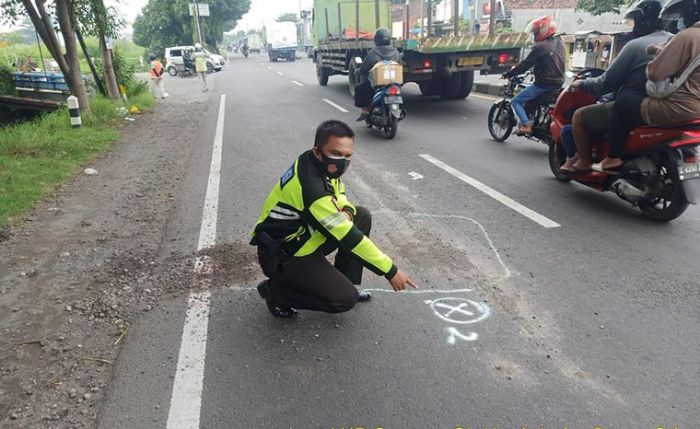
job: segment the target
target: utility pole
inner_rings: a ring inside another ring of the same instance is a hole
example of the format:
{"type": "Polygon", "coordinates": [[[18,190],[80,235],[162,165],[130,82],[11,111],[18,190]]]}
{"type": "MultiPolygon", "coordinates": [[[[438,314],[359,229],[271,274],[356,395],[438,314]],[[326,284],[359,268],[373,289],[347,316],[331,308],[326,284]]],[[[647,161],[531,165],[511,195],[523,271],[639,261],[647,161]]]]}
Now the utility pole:
{"type": "Polygon", "coordinates": [[[453,4],[453,16],[454,36],[457,37],[459,36],[460,19],[459,18],[459,0],[452,0],[453,4]]]}
{"type": "Polygon", "coordinates": [[[197,34],[198,36],[199,42],[203,47],[203,42],[200,24],[199,13],[199,4],[195,1],[194,3],[193,1],[194,9],[194,16],[196,23],[197,34]]]}
{"type": "Polygon", "coordinates": [[[432,0],[427,0],[428,7],[427,26],[427,37],[431,37],[432,17],[432,9],[433,11],[432,4],[432,0]]]}
{"type": "Polygon", "coordinates": [[[489,36],[491,36],[495,34],[496,22],[496,0],[490,0],[490,8],[489,29],[489,36]]]}

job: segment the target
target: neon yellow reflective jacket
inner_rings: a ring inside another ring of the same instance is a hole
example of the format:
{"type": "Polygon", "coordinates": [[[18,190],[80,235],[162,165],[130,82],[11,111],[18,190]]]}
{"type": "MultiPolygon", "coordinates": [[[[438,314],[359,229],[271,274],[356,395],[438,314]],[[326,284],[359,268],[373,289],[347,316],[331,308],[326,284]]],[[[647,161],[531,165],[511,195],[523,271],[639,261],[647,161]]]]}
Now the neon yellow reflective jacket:
{"type": "Polygon", "coordinates": [[[340,179],[332,179],[323,174],[320,163],[315,158],[312,151],[307,151],[301,155],[283,175],[268,196],[254,230],[252,244],[258,244],[254,234],[263,231],[275,240],[281,242],[286,253],[295,257],[301,257],[309,255],[316,251],[329,239],[337,242],[339,246],[353,254],[360,259],[365,267],[376,273],[390,278],[394,276],[397,270],[390,257],[386,255],[347,218],[340,210],[346,209],[355,214],[357,209],[347,200],[345,186],[340,179]]]}

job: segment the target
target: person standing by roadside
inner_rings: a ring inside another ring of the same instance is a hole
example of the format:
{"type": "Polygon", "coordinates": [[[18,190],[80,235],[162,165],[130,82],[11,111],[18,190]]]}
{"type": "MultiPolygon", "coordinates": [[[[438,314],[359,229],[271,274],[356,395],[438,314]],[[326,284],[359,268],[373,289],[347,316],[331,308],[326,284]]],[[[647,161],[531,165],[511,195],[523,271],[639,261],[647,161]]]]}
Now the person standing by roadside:
{"type": "Polygon", "coordinates": [[[163,81],[164,68],[162,64],[153,53],[149,54],[150,70],[149,72],[150,76],[150,82],[151,92],[153,96],[157,98],[159,93],[161,98],[164,99],[169,96],[165,91],[163,81]]]}
{"type": "Polygon", "coordinates": [[[208,92],[207,77],[206,78],[207,71],[206,56],[200,43],[195,43],[195,52],[193,55],[195,63],[195,70],[199,77],[200,81],[202,85],[202,92],[208,92]]]}

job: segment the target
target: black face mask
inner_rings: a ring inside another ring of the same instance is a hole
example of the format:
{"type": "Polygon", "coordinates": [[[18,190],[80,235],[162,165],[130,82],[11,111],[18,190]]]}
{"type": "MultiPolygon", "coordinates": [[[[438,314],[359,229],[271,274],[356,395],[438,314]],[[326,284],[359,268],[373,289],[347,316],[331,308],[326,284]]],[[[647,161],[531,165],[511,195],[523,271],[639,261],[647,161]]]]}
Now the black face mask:
{"type": "Polygon", "coordinates": [[[327,156],[319,150],[321,157],[321,163],[323,167],[325,174],[329,177],[334,178],[338,178],[343,175],[349,166],[350,160],[344,157],[327,156]],[[336,167],[336,171],[334,173],[330,173],[328,169],[329,165],[333,165],[336,167]]]}

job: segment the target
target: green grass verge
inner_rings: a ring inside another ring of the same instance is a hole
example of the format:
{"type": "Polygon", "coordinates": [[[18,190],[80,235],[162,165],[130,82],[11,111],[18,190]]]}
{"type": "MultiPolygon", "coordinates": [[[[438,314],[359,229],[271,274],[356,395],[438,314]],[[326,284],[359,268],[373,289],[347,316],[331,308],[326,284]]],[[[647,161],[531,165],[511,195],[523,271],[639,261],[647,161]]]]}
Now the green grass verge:
{"type": "MultiPolygon", "coordinates": [[[[96,97],[91,103],[93,113],[91,117],[83,117],[83,126],[78,129],[71,128],[67,110],[63,109],[43,116],[35,120],[0,128],[0,228],[11,222],[33,207],[36,202],[44,198],[59,184],[72,176],[79,167],[105,149],[120,136],[119,127],[123,120],[115,109],[119,106],[106,98],[96,97]]],[[[130,98],[128,107],[135,105],[141,109],[149,109],[154,101],[150,94],[141,94],[130,98]]]]}

